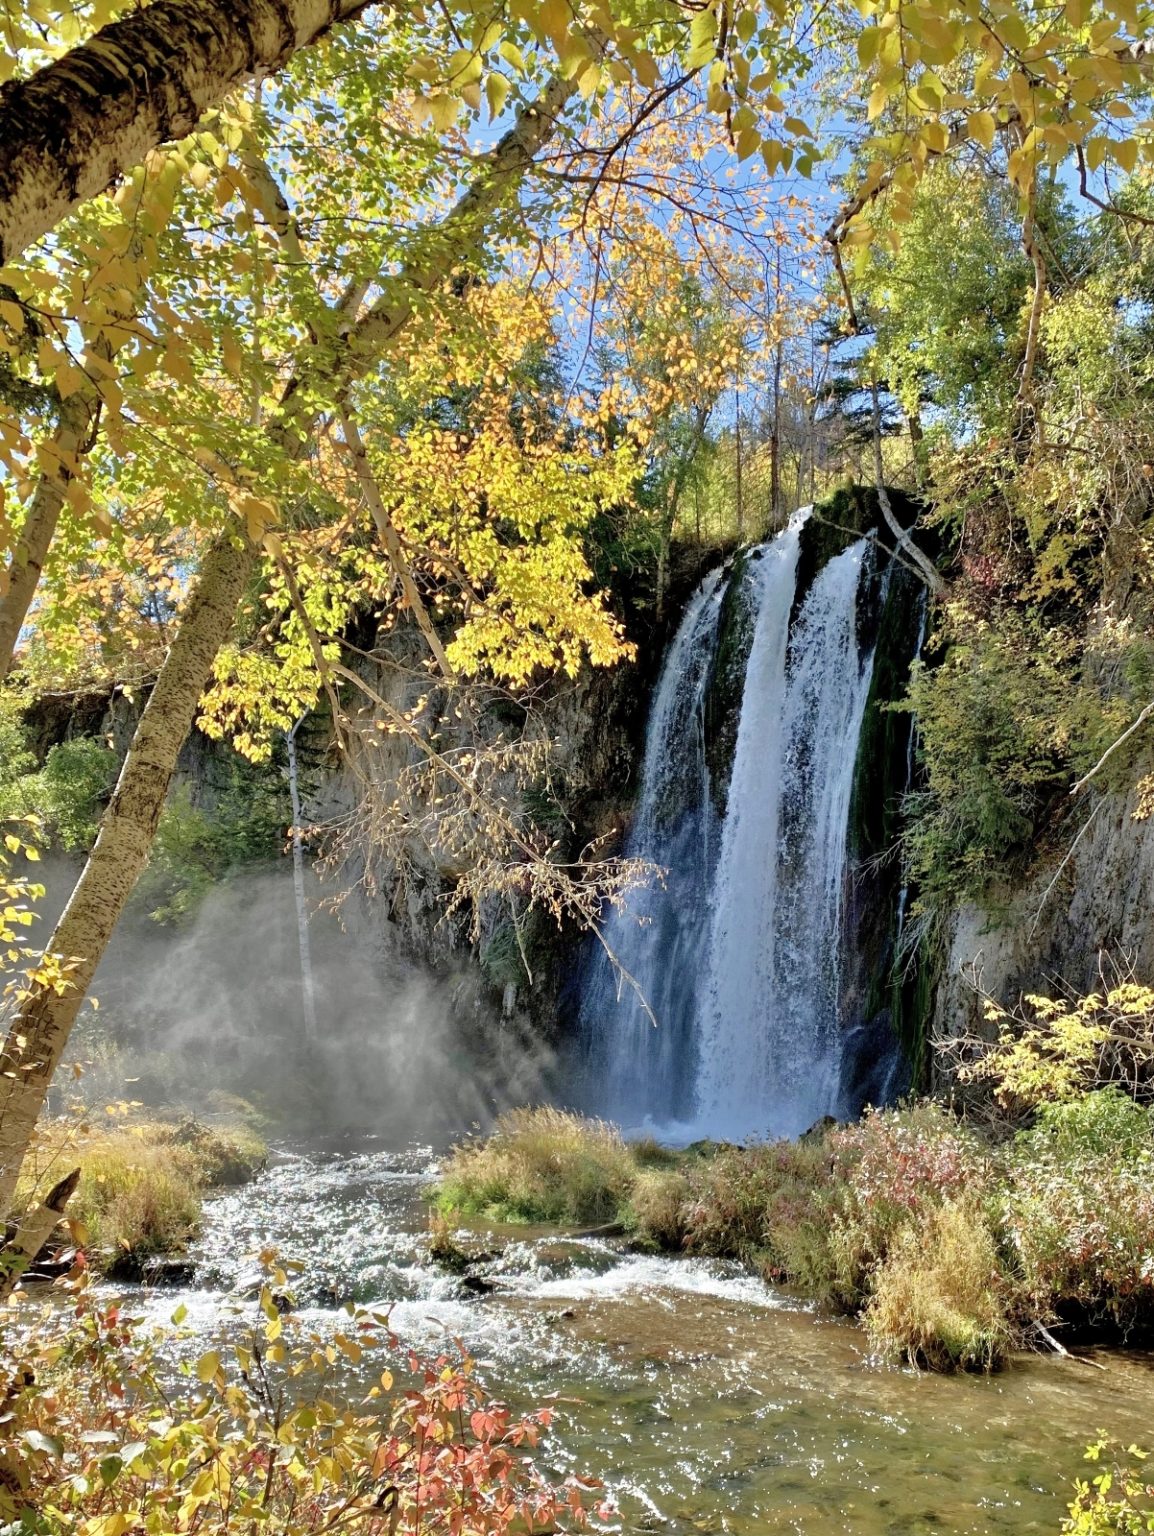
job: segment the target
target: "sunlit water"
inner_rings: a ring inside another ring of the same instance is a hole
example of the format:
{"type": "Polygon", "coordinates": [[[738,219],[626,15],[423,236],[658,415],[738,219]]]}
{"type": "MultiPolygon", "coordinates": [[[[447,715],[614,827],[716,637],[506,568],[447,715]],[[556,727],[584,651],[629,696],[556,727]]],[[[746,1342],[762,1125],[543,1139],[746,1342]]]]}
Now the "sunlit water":
{"type": "Polygon", "coordinates": [[[478,1361],[486,1384],[520,1411],[556,1398],[560,1412],[546,1452],[555,1469],[603,1477],[617,1500],[622,1528],[686,1533],[863,1533],[1056,1531],[1086,1441],[1101,1429],[1129,1440],[1154,1439],[1154,1363],[1140,1355],[1099,1354],[1103,1368],[1030,1356],[993,1378],[944,1378],[887,1368],[869,1360],[863,1335],[846,1322],[824,1318],[731,1265],[632,1254],[618,1241],[525,1229],[475,1230],[471,1239],[496,1254],[476,1268],[496,1289],[478,1296],[427,1258],[424,1189],[434,1164],[427,1148],[396,1155],[363,1143],[356,1149],[279,1157],[256,1183],[212,1202],[199,1246],[196,1288],[138,1293],[135,1307],[161,1322],[182,1304],[194,1336],[172,1348],[198,1350],[253,1318],[258,1250],[269,1246],[303,1262],[295,1316],[310,1330],[348,1324],[337,1308],[344,1300],[388,1305],[396,1333],[422,1349],[460,1339],[478,1361]]]}

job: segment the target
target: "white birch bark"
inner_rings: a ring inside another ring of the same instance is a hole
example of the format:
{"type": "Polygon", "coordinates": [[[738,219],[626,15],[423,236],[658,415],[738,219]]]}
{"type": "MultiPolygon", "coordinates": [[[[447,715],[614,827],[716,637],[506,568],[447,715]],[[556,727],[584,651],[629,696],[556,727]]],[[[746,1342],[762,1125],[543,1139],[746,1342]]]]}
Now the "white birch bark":
{"type": "Polygon", "coordinates": [[[82,203],[104,191],[158,146],[190,134],[206,111],[219,104],[232,89],[250,79],[275,74],[300,49],[314,42],[336,23],[356,17],[367,8],[368,0],[156,0],[106,27],[28,79],[0,86],[0,264],[11,263],[82,203]]]}

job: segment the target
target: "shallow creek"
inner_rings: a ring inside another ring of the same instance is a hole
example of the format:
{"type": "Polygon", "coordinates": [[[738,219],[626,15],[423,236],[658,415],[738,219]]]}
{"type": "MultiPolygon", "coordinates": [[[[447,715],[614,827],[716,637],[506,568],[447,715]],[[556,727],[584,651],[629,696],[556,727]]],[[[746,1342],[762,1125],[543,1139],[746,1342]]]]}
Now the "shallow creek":
{"type": "Polygon", "coordinates": [[[296,1285],[297,1317],[318,1332],[347,1320],[336,1309],[345,1301],[387,1305],[400,1338],[426,1350],[460,1339],[475,1357],[488,1387],[520,1411],[554,1397],[560,1410],[546,1453],[555,1469],[601,1476],[616,1498],[625,1530],[756,1533],[1055,1532],[1086,1441],[1100,1429],[1128,1440],[1154,1440],[1154,1357],[1113,1353],[1094,1356],[1103,1369],[1050,1358],[1026,1357],[995,1377],[947,1379],[879,1366],[868,1358],[863,1334],[845,1322],[825,1318],[730,1265],[632,1255],[618,1242],[522,1228],[496,1230],[487,1246],[501,1253],[479,1269],[495,1288],[480,1296],[428,1260],[423,1190],[434,1169],[429,1149],[391,1153],[362,1141],[352,1148],[280,1153],[257,1182],[212,1201],[198,1248],[195,1288],[137,1293],[132,1308],[163,1322],[183,1303],[192,1337],[171,1347],[196,1351],[252,1319],[258,1250],[269,1246],[307,1266],[296,1285]]]}

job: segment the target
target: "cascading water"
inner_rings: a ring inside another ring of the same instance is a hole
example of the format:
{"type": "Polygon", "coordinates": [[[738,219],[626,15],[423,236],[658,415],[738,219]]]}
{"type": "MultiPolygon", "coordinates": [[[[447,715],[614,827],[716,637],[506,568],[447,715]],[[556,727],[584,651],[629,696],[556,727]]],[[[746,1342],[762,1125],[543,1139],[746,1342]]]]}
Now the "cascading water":
{"type": "Polygon", "coordinates": [[[797,605],[797,580],[805,509],[775,541],[753,552],[738,580],[754,617],[731,770],[720,827],[707,771],[706,706],[717,660],[725,576],[712,575],[693,598],[665,661],[649,722],[639,804],[628,851],[669,870],[665,889],[650,890],[607,924],[606,941],[653,1010],[655,1025],[630,986],[620,984],[607,957],[597,957],[583,989],[581,1019],[588,1050],[589,1101],[599,1111],[632,1128],[656,1127],[668,1135],[726,1139],[797,1134],[838,1107],[841,1066],[840,971],[844,903],[848,875],[847,832],[857,746],[872,675],[873,648],[860,645],[860,597],[874,563],[874,540],[862,538],[828,561],[797,605]]]}
{"type": "MultiPolygon", "coordinates": [[[[839,967],[848,816],[857,742],[870,679],[872,655],[861,661],[857,637],[857,595],[870,541],[863,539],[829,562],[814,583],[791,630],[788,623],[793,580],[783,595],[781,577],[768,560],[746,682],[722,844],[713,893],[707,991],[699,1017],[701,1067],[696,1106],[699,1132],[709,1136],[796,1135],[836,1107],[840,1074],[839,1025],[839,967]]],[[[798,534],[793,528],[783,538],[778,564],[792,573],[798,534]]]]}
{"type": "Polygon", "coordinates": [[[717,818],[711,803],[705,745],[704,703],[715,658],[723,588],[721,571],[711,572],[691,600],[666,657],[650,713],[639,804],[627,851],[666,870],[665,878],[636,892],[627,910],[613,910],[603,930],[607,946],[628,971],[631,981],[625,980],[600,950],[583,991],[581,1015],[590,1047],[590,1072],[599,1111],[630,1125],[651,1118],[675,1121],[693,1110],[695,989],[707,945],[699,914],[708,906],[717,840],[717,818]]]}

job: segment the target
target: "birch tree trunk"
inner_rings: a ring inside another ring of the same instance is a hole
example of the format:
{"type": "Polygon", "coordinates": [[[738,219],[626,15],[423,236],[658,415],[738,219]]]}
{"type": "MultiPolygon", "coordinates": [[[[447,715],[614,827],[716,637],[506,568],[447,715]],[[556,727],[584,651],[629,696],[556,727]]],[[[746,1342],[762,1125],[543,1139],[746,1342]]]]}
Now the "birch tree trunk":
{"type": "Polygon", "coordinates": [[[310,1043],[318,1038],[318,1029],[305,884],[301,802],[299,780],[299,765],[296,744],[297,733],[306,717],[302,715],[285,734],[292,823],[291,836],[294,892],[302,991],[302,1009],[305,1037],[310,1043]]]}
{"type": "Polygon", "coordinates": [[[34,987],[12,1022],[0,1061],[0,1214],[12,1207],[17,1177],[48,1089],[93,976],[135,883],[144,869],[180,750],[189,732],[216,655],[229,632],[240,598],[256,564],[256,548],[225,532],[209,550],[177,632],[138,725],[92,851],[50,941],[50,950],[70,963],[70,984],[62,995],[48,987],[34,987]]]}
{"type": "Polygon", "coordinates": [[[96,400],[80,392],[64,402],[58,426],[47,446],[52,463],[41,475],[7,567],[7,586],[0,598],[0,681],[7,675],[44,566],[59,517],[78,460],[92,432],[98,408],[96,400]]]}
{"type": "Polygon", "coordinates": [[[28,246],[56,227],[77,206],[103,192],[158,145],[187,136],[206,112],[247,79],[275,74],[297,51],[318,39],[334,24],[360,15],[370,0],[158,0],[99,30],[93,37],[27,79],[0,86],[0,264],[12,263],[28,246]]]}

